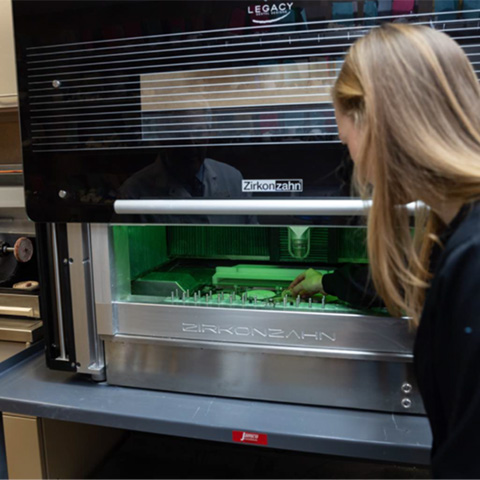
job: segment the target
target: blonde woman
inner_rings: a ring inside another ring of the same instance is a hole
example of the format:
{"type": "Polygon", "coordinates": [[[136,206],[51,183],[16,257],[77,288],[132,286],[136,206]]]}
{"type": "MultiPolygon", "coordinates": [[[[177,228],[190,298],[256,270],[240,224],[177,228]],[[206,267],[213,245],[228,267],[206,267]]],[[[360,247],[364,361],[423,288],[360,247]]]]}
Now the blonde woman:
{"type": "MultiPolygon", "coordinates": [[[[418,382],[433,432],[432,471],[435,478],[480,478],[480,89],[476,74],[460,46],[446,35],[426,27],[386,23],[358,41],[350,49],[333,90],[333,96],[340,138],[348,147],[355,165],[354,179],[362,194],[374,198],[368,221],[368,249],[372,279],[377,291],[392,315],[408,315],[418,328],[414,354],[418,382]],[[415,233],[412,239],[407,212],[399,206],[418,199],[430,207],[427,211],[417,215],[415,233]]],[[[342,278],[322,276],[309,269],[289,286],[294,294],[308,295],[320,291],[337,294],[342,278]]]]}

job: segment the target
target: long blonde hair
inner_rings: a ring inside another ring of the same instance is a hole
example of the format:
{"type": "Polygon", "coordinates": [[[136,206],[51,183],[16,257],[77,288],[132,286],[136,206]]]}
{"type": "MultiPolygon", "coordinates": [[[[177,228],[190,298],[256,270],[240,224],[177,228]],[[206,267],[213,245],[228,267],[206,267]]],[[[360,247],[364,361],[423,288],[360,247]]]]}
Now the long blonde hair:
{"type": "Polygon", "coordinates": [[[373,282],[391,314],[409,316],[417,326],[430,280],[429,259],[432,247],[445,225],[433,210],[416,213],[415,232],[412,237],[408,213],[401,205],[420,199],[429,199],[431,206],[454,203],[465,204],[480,197],[480,87],[475,73],[467,57],[459,45],[447,35],[423,26],[399,24],[384,24],[356,42],[349,51],[332,92],[335,107],[353,120],[361,133],[360,148],[354,171],[354,182],[363,197],[372,195],[373,203],[368,219],[368,248],[373,282]]]}

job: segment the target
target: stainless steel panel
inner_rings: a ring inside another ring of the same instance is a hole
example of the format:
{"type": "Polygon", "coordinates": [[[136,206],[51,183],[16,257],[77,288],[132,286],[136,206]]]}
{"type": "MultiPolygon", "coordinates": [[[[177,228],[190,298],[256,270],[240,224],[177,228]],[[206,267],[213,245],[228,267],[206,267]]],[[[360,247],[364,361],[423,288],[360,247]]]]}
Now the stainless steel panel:
{"type": "Polygon", "coordinates": [[[119,338],[111,338],[105,342],[107,362],[107,380],[110,384],[220,396],[246,398],[283,402],[396,412],[423,413],[423,408],[410,363],[328,357],[309,355],[297,350],[256,349],[240,344],[219,346],[206,342],[178,342],[166,340],[156,341],[123,336],[119,338]],[[409,393],[404,393],[406,383],[411,387],[409,393]]]}
{"type": "Polygon", "coordinates": [[[301,355],[307,357],[312,356],[326,358],[336,358],[364,360],[373,360],[406,363],[412,363],[412,355],[404,353],[393,353],[371,352],[363,350],[345,349],[339,349],[324,347],[291,346],[281,345],[255,344],[232,343],[205,341],[182,339],[160,338],[116,334],[114,337],[108,336],[101,337],[108,341],[112,341],[112,337],[116,342],[129,341],[140,344],[149,344],[196,348],[207,348],[211,350],[224,350],[261,353],[274,353],[284,355],[301,355]]]}
{"type": "Polygon", "coordinates": [[[399,353],[411,356],[415,332],[409,330],[408,321],[400,318],[378,317],[366,315],[276,311],[210,307],[173,306],[116,302],[118,333],[123,334],[169,338],[181,338],[185,339],[272,345],[306,346],[322,348],[347,349],[384,353],[399,353]]]}
{"type": "Polygon", "coordinates": [[[67,229],[70,264],[70,280],[72,304],[75,348],[78,372],[98,375],[104,371],[104,362],[103,345],[97,334],[95,314],[91,266],[90,233],[89,226],[85,224],[68,224],[67,229]]]}
{"type": "Polygon", "coordinates": [[[114,334],[116,331],[115,320],[113,316],[112,299],[112,293],[114,290],[114,276],[115,272],[111,272],[111,269],[114,264],[113,255],[110,250],[111,247],[110,242],[109,226],[104,224],[93,224],[90,226],[91,232],[91,247],[94,291],[95,297],[95,303],[98,334],[114,334]]]}
{"type": "Polygon", "coordinates": [[[32,318],[40,318],[39,299],[37,295],[4,294],[0,294],[0,315],[18,316],[32,318]]]}

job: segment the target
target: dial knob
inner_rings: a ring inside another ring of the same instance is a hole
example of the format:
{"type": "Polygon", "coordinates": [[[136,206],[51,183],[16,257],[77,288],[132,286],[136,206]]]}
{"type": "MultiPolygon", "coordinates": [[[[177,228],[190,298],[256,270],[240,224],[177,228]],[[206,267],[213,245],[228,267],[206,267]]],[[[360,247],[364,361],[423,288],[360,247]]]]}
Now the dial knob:
{"type": "Polygon", "coordinates": [[[21,237],[16,240],[14,247],[14,255],[17,261],[21,263],[25,263],[32,259],[33,253],[33,245],[30,239],[26,237],[21,237]]]}

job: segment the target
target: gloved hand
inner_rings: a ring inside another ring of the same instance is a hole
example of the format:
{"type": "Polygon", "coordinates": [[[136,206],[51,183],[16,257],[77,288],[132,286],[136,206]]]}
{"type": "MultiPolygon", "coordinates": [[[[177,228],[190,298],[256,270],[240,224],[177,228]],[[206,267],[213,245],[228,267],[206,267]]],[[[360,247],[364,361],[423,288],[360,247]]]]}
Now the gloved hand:
{"type": "Polygon", "coordinates": [[[327,295],[323,288],[322,281],[322,274],[315,270],[310,268],[295,278],[288,288],[288,292],[293,296],[296,297],[299,295],[303,298],[310,297],[317,293],[320,293],[324,295],[327,295]]]}

